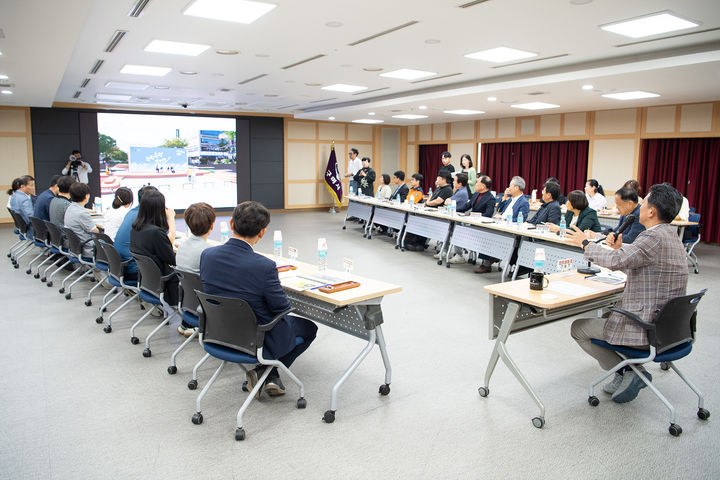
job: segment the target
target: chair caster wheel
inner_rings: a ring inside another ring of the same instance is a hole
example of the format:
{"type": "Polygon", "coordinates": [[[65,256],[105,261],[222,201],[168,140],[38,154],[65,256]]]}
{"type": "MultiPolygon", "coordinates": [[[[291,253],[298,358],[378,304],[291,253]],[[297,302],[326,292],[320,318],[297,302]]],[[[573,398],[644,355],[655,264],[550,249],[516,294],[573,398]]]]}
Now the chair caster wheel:
{"type": "Polygon", "coordinates": [[[367,235],[365,234],[362,235],[363,238],[367,238],[367,235]]]}
{"type": "Polygon", "coordinates": [[[443,262],[441,258],[440,260],[437,261],[437,265],[442,265],[443,262]]]}
{"type": "Polygon", "coordinates": [[[39,279],[40,277],[40,275],[36,273],[36,274],[32,276],[36,279],[39,279]]]}
{"type": "Polygon", "coordinates": [[[698,418],[702,420],[707,420],[710,416],[710,412],[707,410],[703,408],[699,408],[698,412],[697,413],[698,418]]]}
{"type": "Polygon", "coordinates": [[[65,289],[63,288],[61,288],[57,291],[61,294],[65,293],[65,289]]]}
{"type": "Polygon", "coordinates": [[[403,248],[401,248],[401,252],[405,252],[405,249],[403,248]]]}
{"type": "Polygon", "coordinates": [[[450,269],[448,268],[450,268],[450,264],[448,263],[446,264],[446,268],[450,269]]]}
{"type": "Polygon", "coordinates": [[[32,273],[30,268],[29,270],[28,268],[25,273],[28,275],[30,275],[32,273]]]}
{"type": "Polygon", "coordinates": [[[191,390],[196,390],[198,385],[198,384],[197,380],[196,380],[192,379],[194,380],[189,381],[187,385],[188,389],[191,390]]]}
{"type": "Polygon", "coordinates": [[[39,280],[43,283],[45,283],[47,280],[47,278],[45,277],[43,277],[39,280]]]}
{"type": "Polygon", "coordinates": [[[19,269],[19,263],[15,263],[17,264],[14,264],[14,268],[17,269],[19,269]]]}
{"type": "Polygon", "coordinates": [[[599,399],[595,396],[589,396],[588,401],[589,405],[595,407],[599,405],[599,399]]]}
{"type": "Polygon", "coordinates": [[[346,226],[344,226],[343,225],[342,230],[346,230],[346,226]]]}
{"type": "Polygon", "coordinates": [[[661,368],[661,370],[665,370],[666,371],[670,369],[670,366],[668,362],[661,362],[660,366],[661,368]]]}
{"type": "Polygon", "coordinates": [[[97,324],[102,324],[104,320],[102,316],[98,317],[95,320],[97,324]]]}
{"type": "Polygon", "coordinates": [[[92,301],[90,300],[86,300],[84,303],[87,307],[92,306],[92,301]]]}
{"type": "Polygon", "coordinates": [[[323,419],[325,423],[333,423],[335,420],[335,412],[331,410],[329,410],[324,413],[323,419]]]}
{"type": "Polygon", "coordinates": [[[543,417],[534,417],[532,420],[533,426],[534,426],[539,429],[543,428],[545,422],[543,417]]]}
{"type": "Polygon", "coordinates": [[[297,408],[300,409],[305,409],[307,405],[306,399],[305,399],[302,397],[297,400],[297,408]]]}
{"type": "Polygon", "coordinates": [[[196,425],[199,425],[203,423],[203,415],[199,412],[195,414],[194,414],[191,419],[192,423],[196,425]]]}
{"type": "Polygon", "coordinates": [[[247,383],[247,381],[243,381],[242,386],[242,388],[241,386],[243,392],[248,392],[247,383]]]}
{"type": "Polygon", "coordinates": [[[389,384],[384,384],[379,387],[379,394],[386,396],[390,393],[390,388],[389,384]]]}
{"type": "Polygon", "coordinates": [[[138,338],[133,336],[130,340],[131,344],[135,345],[139,343],[139,339],[138,338]]]}
{"type": "Polygon", "coordinates": [[[679,425],[672,423],[669,428],[669,432],[671,435],[676,437],[682,434],[682,429],[679,425]]]}
{"type": "Polygon", "coordinates": [[[399,249],[399,246],[397,245],[395,245],[395,249],[399,249]]]}
{"type": "Polygon", "coordinates": [[[489,394],[489,388],[485,387],[479,387],[478,390],[479,395],[482,397],[487,397],[489,394]]]}
{"type": "Polygon", "coordinates": [[[151,357],[152,354],[150,349],[148,348],[147,348],[142,352],[143,357],[147,358],[151,357]]]}
{"type": "Polygon", "coordinates": [[[167,370],[169,374],[173,375],[177,373],[177,367],[173,365],[168,367],[167,370]]]}
{"type": "Polygon", "coordinates": [[[71,293],[67,293],[65,296],[66,301],[67,300],[71,300],[72,296],[71,298],[71,293]]]}
{"type": "Polygon", "coordinates": [[[242,441],[245,439],[246,435],[244,429],[240,428],[238,428],[235,433],[235,440],[238,441],[242,441]]]}
{"type": "Polygon", "coordinates": [[[51,287],[50,288],[53,286],[53,282],[51,281],[47,283],[47,287],[51,287]]]}
{"type": "Polygon", "coordinates": [[[108,325],[103,328],[103,331],[108,334],[112,332],[112,328],[111,325],[108,325]]]}

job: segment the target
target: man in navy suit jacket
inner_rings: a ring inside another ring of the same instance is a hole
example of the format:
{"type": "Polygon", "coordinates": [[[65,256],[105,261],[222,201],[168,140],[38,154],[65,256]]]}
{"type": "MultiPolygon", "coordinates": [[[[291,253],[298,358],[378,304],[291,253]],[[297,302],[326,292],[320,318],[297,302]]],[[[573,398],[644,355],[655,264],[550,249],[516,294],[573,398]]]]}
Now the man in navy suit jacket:
{"type": "Polygon", "coordinates": [[[621,215],[616,229],[609,229],[605,232],[607,236],[610,232],[616,232],[624,222],[627,216],[631,214],[635,216],[635,221],[622,235],[623,244],[629,244],[633,242],[637,236],[646,229],[640,221],[640,207],[638,203],[639,199],[636,191],[629,187],[624,187],[616,191],[615,196],[616,207],[621,215]]]}
{"type": "MultiPolygon", "coordinates": [[[[270,221],[270,214],[264,206],[256,202],[248,201],[240,204],[235,208],[230,222],[232,237],[223,245],[206,249],[201,255],[200,274],[205,293],[215,295],[244,299],[252,308],[259,324],[267,324],[278,314],[290,308],[290,303],[280,283],[275,262],[253,251],[253,247],[265,234],[270,221]]],[[[317,327],[312,321],[286,314],[264,337],[263,358],[277,359],[289,368],[297,357],[307,349],[316,336],[317,327]],[[296,337],[301,337],[304,341],[296,346],[296,337]]],[[[266,380],[264,391],[270,396],[281,395],[286,392],[275,367],[266,380]]],[[[248,390],[252,389],[262,375],[265,366],[259,365],[247,373],[248,390]]]]}
{"type": "Polygon", "coordinates": [[[526,221],[529,223],[536,226],[540,223],[548,223],[559,224],[562,215],[561,208],[557,200],[560,194],[560,188],[558,184],[552,182],[548,182],[543,186],[542,195],[543,204],[533,218],[526,221]]]}
{"type": "Polygon", "coordinates": [[[394,172],[392,182],[397,185],[397,187],[390,197],[391,201],[399,198],[400,203],[404,203],[410,189],[404,184],[405,177],[405,173],[399,169],[398,171],[394,172]]]}
{"type": "Polygon", "coordinates": [[[512,208],[512,220],[513,222],[517,221],[518,213],[522,212],[524,219],[527,219],[529,214],[529,203],[523,194],[526,184],[525,180],[521,177],[515,176],[511,179],[509,187],[506,190],[501,202],[498,205],[498,212],[505,218],[505,213],[508,208],[512,208]]]}
{"type": "Polygon", "coordinates": [[[489,176],[482,175],[477,178],[475,186],[475,192],[465,204],[457,206],[457,212],[465,212],[469,210],[473,212],[479,213],[483,216],[488,217],[492,217],[494,213],[496,202],[495,198],[490,191],[492,185],[492,181],[489,176]]]}

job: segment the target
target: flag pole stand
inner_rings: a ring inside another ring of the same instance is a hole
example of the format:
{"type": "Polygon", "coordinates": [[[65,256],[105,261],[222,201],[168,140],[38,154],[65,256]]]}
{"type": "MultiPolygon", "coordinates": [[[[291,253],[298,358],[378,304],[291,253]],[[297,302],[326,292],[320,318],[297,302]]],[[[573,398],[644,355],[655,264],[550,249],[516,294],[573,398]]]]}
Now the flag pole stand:
{"type": "Polygon", "coordinates": [[[329,213],[334,214],[338,213],[337,212],[337,211],[334,205],[329,209],[329,213]]]}

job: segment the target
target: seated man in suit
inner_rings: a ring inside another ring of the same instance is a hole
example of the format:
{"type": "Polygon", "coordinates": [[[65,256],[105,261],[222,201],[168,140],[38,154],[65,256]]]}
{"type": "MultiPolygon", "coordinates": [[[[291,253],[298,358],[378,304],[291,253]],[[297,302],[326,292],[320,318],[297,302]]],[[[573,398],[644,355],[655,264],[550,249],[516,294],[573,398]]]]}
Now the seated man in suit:
{"type": "Polygon", "coordinates": [[[536,226],[541,223],[559,223],[561,216],[561,208],[557,200],[560,195],[560,187],[557,183],[549,182],[543,186],[542,195],[543,202],[538,211],[528,222],[529,223],[536,226]]]}
{"type": "Polygon", "coordinates": [[[51,179],[49,188],[40,194],[36,199],[33,214],[35,217],[45,221],[49,221],[49,209],[51,201],[58,195],[59,190],[57,184],[58,179],[62,176],[59,175],[54,175],[51,179]]]}
{"type": "Polygon", "coordinates": [[[553,183],[557,184],[560,189],[560,194],[557,199],[556,199],[559,205],[563,205],[566,203],[567,199],[562,193],[562,187],[560,186],[560,182],[558,178],[554,177],[548,177],[545,182],[545,184],[552,182],[553,183]]]}
{"type": "Polygon", "coordinates": [[[18,179],[18,189],[14,192],[10,198],[8,206],[12,211],[21,216],[27,225],[27,232],[26,236],[31,239],[33,238],[33,230],[30,218],[34,214],[33,197],[35,194],[35,178],[29,175],[24,175],[18,179]]]}
{"type": "Polygon", "coordinates": [[[636,190],[630,187],[623,187],[615,192],[615,199],[616,207],[621,216],[618,224],[615,229],[609,229],[604,232],[608,237],[605,241],[610,245],[614,243],[614,234],[624,222],[627,216],[631,214],[635,216],[635,221],[622,235],[624,244],[631,244],[639,234],[646,229],[640,221],[640,208],[638,194],[636,190]]]}
{"type": "Polygon", "coordinates": [[[485,175],[481,175],[477,177],[475,185],[475,192],[464,205],[457,204],[457,212],[465,212],[470,210],[475,213],[481,213],[482,216],[488,217],[492,217],[495,210],[496,200],[490,190],[492,187],[492,182],[491,178],[485,175]]]}
{"type": "Polygon", "coordinates": [[[405,173],[400,170],[394,172],[392,179],[392,183],[397,186],[393,193],[391,194],[390,199],[392,201],[399,198],[400,203],[404,203],[410,189],[404,184],[405,177],[405,173]]]}
{"type": "Polygon", "coordinates": [[[513,222],[517,221],[518,214],[522,212],[524,219],[527,219],[529,215],[529,202],[524,196],[523,192],[526,186],[525,180],[519,176],[514,176],[511,180],[508,188],[506,189],[501,201],[498,205],[498,212],[504,219],[507,212],[512,212],[512,220],[513,222]]]}
{"type": "MultiPolygon", "coordinates": [[[[200,274],[205,293],[245,300],[252,308],[259,324],[267,324],[277,315],[290,307],[290,303],[280,283],[275,262],[254,252],[253,247],[265,234],[270,221],[270,214],[264,206],[256,202],[246,201],[235,207],[230,224],[232,237],[223,245],[206,249],[201,253],[200,274]]],[[[263,356],[269,359],[277,359],[289,368],[297,357],[305,351],[316,337],[317,328],[314,323],[303,318],[287,315],[265,334],[263,356]],[[302,337],[304,342],[296,346],[296,337],[302,337]]],[[[271,396],[281,395],[286,392],[275,367],[264,384],[264,392],[271,396]]],[[[247,373],[247,389],[252,390],[263,373],[265,366],[259,365],[247,373]]]]}
{"type": "MultiPolygon", "coordinates": [[[[575,227],[567,232],[566,237],[585,250],[584,258],[601,266],[625,272],[627,276],[626,285],[621,299],[616,306],[637,315],[644,322],[653,323],[655,314],[671,299],[686,294],[688,269],[685,251],[674,227],[670,225],[680,209],[683,196],[670,184],[664,183],[651,186],[649,194],[640,208],[640,222],[646,229],[637,236],[632,244],[623,244],[623,234],[618,235],[608,249],[598,244],[588,241],[585,233],[575,227]]],[[[613,345],[623,345],[641,349],[649,348],[647,332],[624,315],[613,312],[606,318],[584,318],[573,321],[571,335],[583,350],[596,359],[603,369],[609,370],[619,363],[620,357],[612,351],[592,344],[590,338],[601,339],[613,345]]],[[[646,385],[630,368],[616,373],[612,381],[603,387],[604,392],[612,395],[612,400],[620,404],[633,400],[646,385]]],[[[639,367],[648,380],[652,380],[651,374],[639,367]]]]}

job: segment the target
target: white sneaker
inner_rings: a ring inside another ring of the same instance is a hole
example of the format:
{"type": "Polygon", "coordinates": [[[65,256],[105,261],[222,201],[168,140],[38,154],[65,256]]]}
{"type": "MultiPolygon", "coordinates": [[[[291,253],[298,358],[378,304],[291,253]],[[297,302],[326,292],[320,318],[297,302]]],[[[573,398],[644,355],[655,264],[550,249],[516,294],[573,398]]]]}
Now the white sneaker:
{"type": "Polygon", "coordinates": [[[466,263],[466,262],[465,258],[461,255],[459,254],[455,254],[449,261],[450,264],[462,264],[466,263]]]}
{"type": "Polygon", "coordinates": [[[439,252],[435,254],[434,253],[433,258],[437,259],[440,259],[441,257],[441,253],[439,252]]]}

